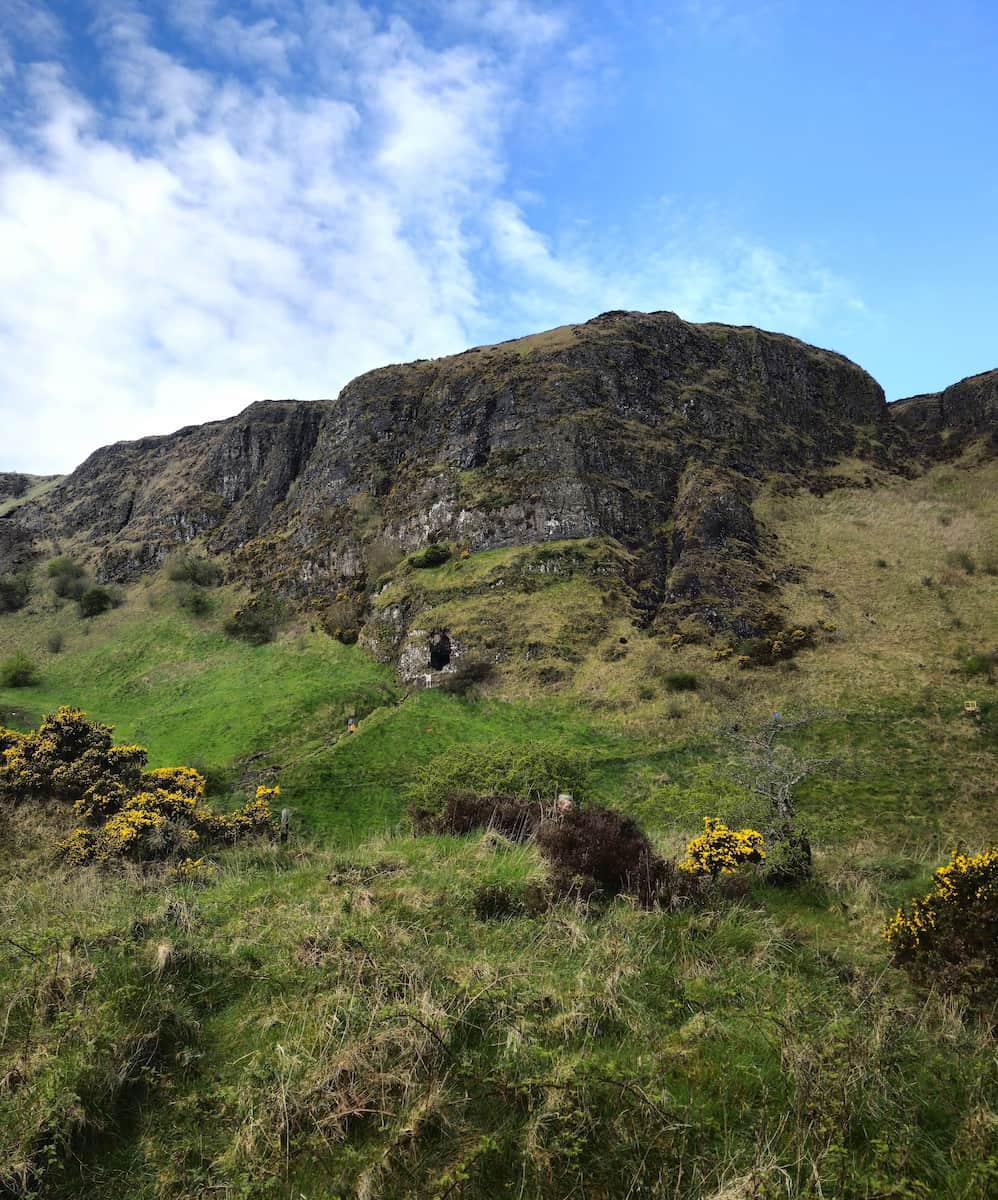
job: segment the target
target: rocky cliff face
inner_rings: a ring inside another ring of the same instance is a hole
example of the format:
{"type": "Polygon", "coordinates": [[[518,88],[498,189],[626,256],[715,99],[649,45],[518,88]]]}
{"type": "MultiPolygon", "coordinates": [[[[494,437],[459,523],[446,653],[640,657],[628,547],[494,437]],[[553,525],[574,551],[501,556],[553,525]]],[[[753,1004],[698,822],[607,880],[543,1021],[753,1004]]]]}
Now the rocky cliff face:
{"type": "Polygon", "coordinates": [[[918,395],[897,401],[888,407],[891,417],[912,436],[923,452],[932,455],[943,453],[958,453],[970,439],[983,436],[991,452],[998,450],[998,369],[963,379],[941,392],[918,395]]]}
{"type": "Polygon", "coordinates": [[[12,472],[0,472],[0,504],[25,497],[28,492],[37,487],[56,480],[59,476],[41,476],[12,472]]]}
{"type": "Polygon", "coordinates": [[[750,506],[759,481],[779,474],[792,483],[814,482],[829,463],[845,453],[886,464],[903,451],[905,422],[889,418],[881,388],[866,372],[839,355],[752,328],[689,324],[670,313],[621,313],[443,359],[384,368],[355,379],[335,401],[259,403],[233,419],[101,449],[41,500],[24,503],[15,516],[21,530],[90,556],[101,577],[126,580],[159,563],[174,548],[197,540],[211,553],[228,555],[231,573],[256,586],[264,584],[312,599],[377,574],[387,551],[412,552],[434,539],[474,550],[562,539],[607,538],[627,551],[627,590],[644,621],[694,617],[710,629],[757,627],[765,616],[774,570],[750,506]]]}

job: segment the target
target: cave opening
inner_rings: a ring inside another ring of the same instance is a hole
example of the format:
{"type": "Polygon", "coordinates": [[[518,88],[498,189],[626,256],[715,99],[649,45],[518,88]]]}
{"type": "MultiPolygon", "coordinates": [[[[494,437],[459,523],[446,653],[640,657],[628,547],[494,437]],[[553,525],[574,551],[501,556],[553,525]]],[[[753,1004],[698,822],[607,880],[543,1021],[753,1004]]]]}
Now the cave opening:
{"type": "Polygon", "coordinates": [[[432,670],[441,670],[450,664],[451,656],[451,642],[447,632],[438,632],[431,636],[430,643],[430,657],[429,662],[432,670]]]}

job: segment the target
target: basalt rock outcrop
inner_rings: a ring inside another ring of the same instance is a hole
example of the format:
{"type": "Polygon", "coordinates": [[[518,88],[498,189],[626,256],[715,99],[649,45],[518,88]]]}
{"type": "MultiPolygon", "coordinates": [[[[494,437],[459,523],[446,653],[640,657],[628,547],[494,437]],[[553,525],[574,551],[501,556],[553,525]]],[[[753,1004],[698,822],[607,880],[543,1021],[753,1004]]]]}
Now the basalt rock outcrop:
{"type": "Polygon", "coordinates": [[[913,439],[923,453],[931,457],[950,456],[960,453],[971,439],[980,438],[991,453],[998,452],[998,369],[966,378],[940,392],[923,394],[897,401],[889,406],[890,415],[913,439]]]}
{"type": "Polygon", "coordinates": [[[232,419],[99,450],[43,498],[22,504],[14,516],[22,535],[87,556],[99,578],[123,581],[154,567],[176,547],[195,542],[226,559],[231,576],[308,601],[369,587],[389,560],[438,540],[472,551],[566,539],[601,539],[621,547],[621,585],[641,622],[668,625],[692,619],[710,631],[752,632],[772,620],[775,550],[753,517],[752,499],[760,483],[778,476],[791,486],[819,483],[828,466],[845,454],[887,466],[904,462],[911,424],[865,371],[838,354],[755,328],[686,323],[672,313],[613,312],[588,322],[449,357],[377,369],[351,382],[334,401],[262,401],[232,419]]]}

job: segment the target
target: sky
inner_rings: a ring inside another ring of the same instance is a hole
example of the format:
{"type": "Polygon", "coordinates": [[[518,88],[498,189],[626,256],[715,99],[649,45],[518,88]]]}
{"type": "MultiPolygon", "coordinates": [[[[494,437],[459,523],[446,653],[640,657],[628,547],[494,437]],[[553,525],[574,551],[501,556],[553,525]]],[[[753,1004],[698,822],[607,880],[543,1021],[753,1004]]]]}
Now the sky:
{"type": "Polygon", "coordinates": [[[98,446],[232,415],[259,398],[332,398],[354,375],[382,365],[445,354],[622,309],[675,311],[688,320],[755,324],[846,353],[877,377],[890,399],[938,388],[998,365],[998,5],[986,0],[610,0],[143,0],[0,0],[0,470],[68,472],[98,446]]]}

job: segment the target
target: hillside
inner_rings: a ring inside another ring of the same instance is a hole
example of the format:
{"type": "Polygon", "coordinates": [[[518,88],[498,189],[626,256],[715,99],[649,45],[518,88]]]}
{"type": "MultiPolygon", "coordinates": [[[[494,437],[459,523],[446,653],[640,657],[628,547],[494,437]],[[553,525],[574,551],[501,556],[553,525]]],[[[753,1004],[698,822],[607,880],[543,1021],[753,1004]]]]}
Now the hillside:
{"type": "Polygon", "coordinates": [[[66,479],[9,483],[12,507],[0,516],[0,665],[26,657],[35,676],[0,690],[0,725],[27,731],[64,703],[114,725],[116,742],[147,745],[150,767],[192,764],[206,776],[209,803],[234,812],[256,785],[279,785],[292,836],[209,848],[207,869],[184,876],[166,864],[68,867],[52,851],[79,819],[65,802],[0,803],[0,867],[7,932],[0,940],[0,1195],[55,1200],[110,1194],[141,1200],[467,1197],[879,1200],[989,1200],[998,1179],[998,1077],[993,1014],[914,983],[890,958],[881,930],[898,905],[923,892],[952,847],[993,843],[998,752],[998,477],[991,375],[888,406],[874,380],[842,357],[761,330],[689,325],[670,314],[615,313],[526,339],[363,375],[334,401],[258,403],[234,419],[101,449],[66,479]],[[685,899],[561,891],[537,842],[513,843],[493,832],[415,834],[405,818],[410,789],[491,756],[575,764],[577,803],[633,815],[668,861],[714,816],[768,830],[733,733],[771,724],[773,712],[811,718],[785,735],[788,754],[816,761],[793,793],[813,849],[813,875],[789,887],[752,866],[685,899]]]}

